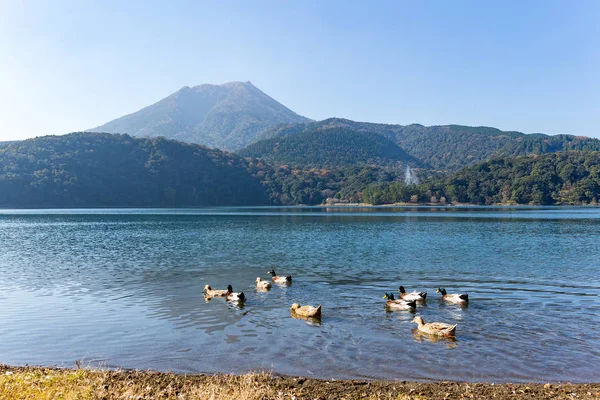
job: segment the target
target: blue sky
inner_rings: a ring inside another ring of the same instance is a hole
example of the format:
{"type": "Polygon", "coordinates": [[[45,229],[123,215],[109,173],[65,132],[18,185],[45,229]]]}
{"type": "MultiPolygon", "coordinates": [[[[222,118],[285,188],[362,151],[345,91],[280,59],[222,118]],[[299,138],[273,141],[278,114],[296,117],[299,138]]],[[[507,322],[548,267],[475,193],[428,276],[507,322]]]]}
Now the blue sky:
{"type": "Polygon", "coordinates": [[[184,1],[0,0],[0,141],[63,133],[91,128],[155,102],[186,85],[249,80],[263,91],[298,113],[316,120],[335,116],[364,121],[431,125],[448,124],[483,125],[526,132],[563,133],[600,137],[600,1],[402,1],[184,1]]]}

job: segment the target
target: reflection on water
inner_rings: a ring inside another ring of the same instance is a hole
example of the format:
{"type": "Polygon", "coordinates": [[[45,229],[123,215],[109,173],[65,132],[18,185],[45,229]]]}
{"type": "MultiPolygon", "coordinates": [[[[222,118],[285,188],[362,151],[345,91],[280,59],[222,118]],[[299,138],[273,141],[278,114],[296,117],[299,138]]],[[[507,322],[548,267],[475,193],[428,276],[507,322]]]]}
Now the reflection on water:
{"type": "Polygon", "coordinates": [[[12,364],[55,364],[71,366],[79,359],[109,366],[187,372],[239,372],[268,368],[284,374],[338,378],[445,379],[486,381],[593,381],[600,367],[599,315],[600,311],[600,210],[594,208],[326,207],[275,208],[212,208],[193,210],[116,210],[0,211],[0,362],[12,364]],[[417,305],[416,311],[386,311],[383,293],[396,292],[399,285],[430,292],[426,303],[417,305]],[[426,320],[458,324],[456,341],[420,335],[411,322],[416,313],[426,320]],[[201,289],[208,283],[219,289],[230,285],[246,294],[247,301],[243,308],[217,297],[206,301],[201,289]],[[291,319],[289,307],[292,303],[323,304],[323,322],[291,319]],[[270,281],[267,269],[295,276],[293,286],[274,285],[269,292],[256,289],[256,276],[270,281]],[[434,289],[445,286],[449,293],[468,292],[470,300],[468,307],[443,302],[434,289]],[[398,362],[399,355],[419,362],[408,364],[398,362]]]}
{"type": "Polygon", "coordinates": [[[296,314],[292,312],[290,312],[290,316],[295,319],[303,320],[307,325],[311,326],[320,327],[322,323],[322,319],[320,316],[319,318],[315,317],[307,317],[296,314]]]}
{"type": "Polygon", "coordinates": [[[411,331],[415,342],[420,343],[426,342],[437,343],[444,343],[449,348],[456,348],[458,345],[458,340],[453,336],[440,336],[423,333],[416,328],[413,328],[411,331]]]}
{"type": "Polygon", "coordinates": [[[411,308],[401,309],[391,308],[386,305],[384,305],[385,311],[388,312],[400,313],[415,314],[417,313],[417,308],[411,308]]]}

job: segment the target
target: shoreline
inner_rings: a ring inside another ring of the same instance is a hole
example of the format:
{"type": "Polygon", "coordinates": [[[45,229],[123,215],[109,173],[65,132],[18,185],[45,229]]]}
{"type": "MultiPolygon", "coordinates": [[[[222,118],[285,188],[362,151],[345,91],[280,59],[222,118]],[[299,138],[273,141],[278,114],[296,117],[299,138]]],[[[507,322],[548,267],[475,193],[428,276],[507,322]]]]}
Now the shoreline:
{"type": "Polygon", "coordinates": [[[73,369],[53,367],[31,366],[18,367],[0,364],[0,398],[7,399],[36,398],[94,398],[177,399],[200,398],[231,399],[392,399],[408,400],[427,399],[491,398],[502,399],[516,398],[573,399],[600,399],[600,383],[536,383],[500,384],[445,381],[429,382],[370,380],[329,380],[300,377],[281,376],[266,372],[250,373],[239,375],[205,374],[178,374],[163,372],[131,370],[73,369]]]}
{"type": "Polygon", "coordinates": [[[55,210],[59,211],[70,210],[177,210],[188,210],[214,208],[306,208],[357,207],[366,208],[421,207],[458,208],[505,208],[509,207],[520,208],[561,208],[565,207],[592,208],[600,207],[600,204],[560,204],[542,205],[501,203],[488,205],[465,203],[412,203],[394,203],[373,205],[368,203],[346,203],[318,204],[312,205],[304,204],[282,205],[256,205],[234,206],[217,205],[207,206],[155,207],[124,206],[104,207],[100,206],[80,207],[30,207],[8,206],[0,206],[0,211],[51,211],[55,210]]]}
{"type": "MultiPolygon", "coordinates": [[[[513,207],[521,208],[534,207],[555,207],[559,208],[564,207],[598,207],[600,204],[561,204],[543,205],[521,204],[514,204],[504,203],[485,205],[480,204],[462,203],[399,203],[381,204],[375,205],[367,203],[336,203],[332,204],[324,204],[316,206],[318,207],[363,207],[367,208],[392,207],[422,207],[459,208],[491,208],[496,207],[500,208],[513,207]]],[[[301,207],[306,205],[297,205],[294,207],[301,207]]]]}

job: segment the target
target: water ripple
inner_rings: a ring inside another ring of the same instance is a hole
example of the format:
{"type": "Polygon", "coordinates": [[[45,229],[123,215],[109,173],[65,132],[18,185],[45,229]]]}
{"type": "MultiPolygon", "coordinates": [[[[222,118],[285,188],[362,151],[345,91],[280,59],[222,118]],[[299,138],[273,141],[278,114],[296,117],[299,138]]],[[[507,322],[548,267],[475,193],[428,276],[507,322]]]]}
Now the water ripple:
{"type": "Polygon", "coordinates": [[[182,210],[0,210],[0,326],[2,362],[13,364],[56,364],[69,366],[79,359],[108,366],[193,372],[240,372],[269,368],[281,373],[332,378],[445,379],[484,381],[595,381],[600,365],[599,315],[600,311],[600,210],[593,208],[466,208],[398,207],[246,208],[214,208],[182,210]],[[400,283],[410,290],[427,290],[428,300],[414,312],[385,310],[384,292],[396,292],[400,283]],[[457,340],[437,340],[419,334],[411,320],[417,314],[426,320],[458,323],[457,340]],[[201,291],[207,283],[218,289],[231,284],[249,298],[244,308],[228,304],[222,299],[205,300],[201,291]],[[274,286],[269,292],[256,292],[253,281],[270,269],[295,276],[291,287],[274,286]],[[290,319],[290,303],[324,304],[322,322],[290,319]],[[434,291],[443,286],[450,292],[468,292],[471,300],[467,308],[443,302],[434,291]]]}

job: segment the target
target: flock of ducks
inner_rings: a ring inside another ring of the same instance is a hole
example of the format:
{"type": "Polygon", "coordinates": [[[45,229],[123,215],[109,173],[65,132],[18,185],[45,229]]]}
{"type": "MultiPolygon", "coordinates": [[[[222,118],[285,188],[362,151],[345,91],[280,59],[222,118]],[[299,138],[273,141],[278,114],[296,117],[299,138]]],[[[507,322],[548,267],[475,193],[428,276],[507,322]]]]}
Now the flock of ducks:
{"type": "MultiPolygon", "coordinates": [[[[417,303],[425,303],[428,292],[407,292],[403,286],[400,286],[398,292],[400,292],[399,299],[395,299],[394,294],[389,292],[383,296],[386,300],[386,307],[392,310],[415,310],[417,303]]],[[[453,325],[439,322],[426,323],[421,316],[416,316],[412,322],[418,324],[417,328],[420,332],[436,336],[451,337],[455,336],[456,328],[456,324],[453,325]]],[[[442,294],[442,300],[452,303],[463,305],[469,304],[468,294],[448,294],[444,288],[437,288],[436,293],[442,294]]]]}
{"type": "MultiPolygon", "coordinates": [[[[390,310],[414,310],[418,303],[422,304],[426,302],[427,292],[416,292],[418,291],[407,292],[403,286],[399,286],[399,297],[397,300],[392,292],[388,292],[383,296],[386,300],[386,307],[390,310]]],[[[418,331],[429,335],[448,337],[454,337],[457,325],[453,325],[439,322],[426,323],[421,316],[415,316],[412,322],[417,324],[418,331]]],[[[243,292],[234,292],[232,286],[228,285],[226,290],[218,290],[212,289],[210,285],[206,285],[203,291],[206,298],[223,297],[229,302],[241,304],[245,302],[246,298],[243,292]]],[[[293,303],[290,308],[290,312],[293,317],[321,319],[322,305],[314,306],[307,305],[303,306],[297,303],[293,303]]],[[[448,294],[444,288],[438,288],[435,292],[441,294],[444,301],[461,305],[469,304],[468,294],[448,294]]],[[[292,283],[292,276],[278,276],[272,268],[268,273],[271,277],[272,282],[281,285],[288,285],[292,283]]],[[[271,282],[263,280],[257,276],[256,281],[256,288],[260,291],[266,291],[271,289],[271,282]]]]}

